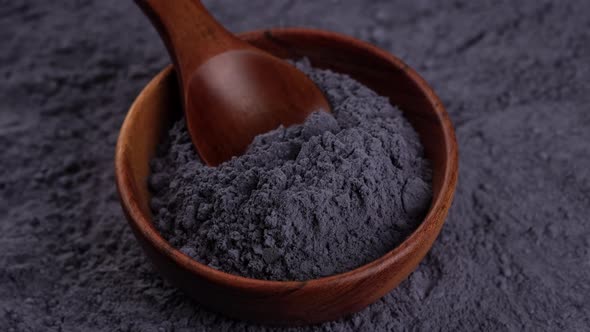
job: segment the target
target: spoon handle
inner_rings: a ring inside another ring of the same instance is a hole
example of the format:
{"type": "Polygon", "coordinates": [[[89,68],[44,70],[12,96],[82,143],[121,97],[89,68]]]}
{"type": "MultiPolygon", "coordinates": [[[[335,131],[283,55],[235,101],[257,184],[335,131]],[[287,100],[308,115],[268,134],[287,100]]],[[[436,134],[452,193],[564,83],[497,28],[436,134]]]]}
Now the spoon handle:
{"type": "Polygon", "coordinates": [[[199,0],[134,0],[137,4],[151,20],[163,39],[182,81],[189,79],[189,77],[183,77],[183,73],[192,73],[201,65],[211,58],[226,51],[244,48],[244,43],[239,40],[212,17],[199,0]]]}

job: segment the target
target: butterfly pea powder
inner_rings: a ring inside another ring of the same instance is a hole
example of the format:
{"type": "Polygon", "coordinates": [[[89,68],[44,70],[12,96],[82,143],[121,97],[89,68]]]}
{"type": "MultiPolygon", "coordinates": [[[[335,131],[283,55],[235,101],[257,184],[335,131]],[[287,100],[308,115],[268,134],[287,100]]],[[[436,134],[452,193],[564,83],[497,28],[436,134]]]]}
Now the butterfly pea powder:
{"type": "Polygon", "coordinates": [[[431,170],[416,132],[398,109],[391,105],[388,100],[346,75],[311,67],[306,59],[294,64],[309,76],[326,95],[332,106],[332,113],[314,112],[303,124],[274,130],[256,137],[246,153],[215,167],[206,166],[200,159],[192,144],[185,122],[181,119],[171,127],[151,164],[150,188],[152,192],[151,206],[156,226],[170,243],[197,261],[223,271],[248,277],[269,280],[306,280],[348,271],[378,258],[397,246],[418,226],[428,210],[431,200],[431,170]]]}

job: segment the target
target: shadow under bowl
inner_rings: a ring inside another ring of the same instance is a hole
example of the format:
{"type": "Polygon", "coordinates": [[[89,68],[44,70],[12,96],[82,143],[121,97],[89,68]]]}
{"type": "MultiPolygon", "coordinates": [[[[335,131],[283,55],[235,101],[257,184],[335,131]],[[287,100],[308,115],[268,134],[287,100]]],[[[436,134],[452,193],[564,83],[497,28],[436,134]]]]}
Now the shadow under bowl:
{"type": "Polygon", "coordinates": [[[295,59],[308,56],[313,66],[347,74],[384,96],[389,97],[392,104],[398,106],[417,131],[433,169],[433,198],[429,211],[420,226],[400,245],[378,259],[348,272],[308,281],[268,281],[247,278],[222,272],[200,263],[171,246],[154,227],[149,201],[148,178],[150,171],[149,162],[154,156],[158,145],[180,110],[177,80],[171,67],[166,68],[151,81],[139,95],[130,109],[122,127],[116,149],[116,180],[122,206],[132,230],[145,252],[161,275],[206,307],[229,316],[268,324],[295,325],[313,324],[333,320],[362,309],[392,290],[414,270],[431,247],[441,229],[452,201],[457,180],[458,166],[458,152],[453,126],[439,99],[425,81],[413,70],[397,58],[372,45],[346,36],[324,31],[293,28],[264,30],[242,34],[241,38],[264,50],[282,58],[295,59]]]}

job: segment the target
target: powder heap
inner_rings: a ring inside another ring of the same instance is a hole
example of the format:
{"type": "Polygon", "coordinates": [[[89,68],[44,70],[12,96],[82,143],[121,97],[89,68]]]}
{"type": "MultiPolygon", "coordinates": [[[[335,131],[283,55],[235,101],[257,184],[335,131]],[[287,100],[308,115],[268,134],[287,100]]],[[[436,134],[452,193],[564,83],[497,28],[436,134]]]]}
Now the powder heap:
{"type": "Polygon", "coordinates": [[[151,166],[150,186],[153,193],[151,204],[157,226],[170,243],[198,261],[226,272],[266,280],[305,280],[348,271],[378,258],[398,245],[420,224],[431,201],[431,172],[417,134],[399,110],[393,107],[387,100],[348,76],[311,67],[308,61],[302,60],[295,64],[325,92],[333,108],[333,113],[320,112],[312,114],[304,124],[275,130],[256,137],[246,153],[214,168],[203,165],[193,147],[184,120],[178,121],[170,130],[151,166]]]}

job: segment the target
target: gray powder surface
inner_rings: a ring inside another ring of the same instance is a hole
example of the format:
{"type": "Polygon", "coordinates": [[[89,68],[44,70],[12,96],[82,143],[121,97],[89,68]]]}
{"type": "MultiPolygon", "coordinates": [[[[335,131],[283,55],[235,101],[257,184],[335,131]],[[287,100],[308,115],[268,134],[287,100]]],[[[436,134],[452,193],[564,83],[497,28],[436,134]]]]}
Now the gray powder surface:
{"type": "Polygon", "coordinates": [[[312,113],[304,124],[275,130],[256,137],[246,153],[216,167],[209,167],[203,164],[194,149],[183,118],[172,127],[158,157],[153,160],[150,181],[153,194],[151,204],[157,226],[171,243],[185,253],[201,262],[227,272],[260,279],[283,280],[306,280],[348,271],[378,258],[394,248],[417,227],[429,208],[431,197],[431,171],[422,149],[418,136],[401,112],[390,105],[389,101],[347,76],[324,70],[313,69],[305,59],[296,64],[326,93],[334,113],[312,113]]]}
{"type": "MultiPolygon", "coordinates": [[[[308,26],[338,31],[372,42],[404,59],[430,82],[441,97],[454,122],[460,147],[460,170],[458,188],[447,222],[425,261],[398,288],[362,312],[330,323],[290,331],[475,331],[479,330],[544,331],[587,331],[590,324],[590,222],[590,0],[456,0],[452,1],[350,0],[313,1],[295,0],[209,0],[204,3],[235,32],[266,26],[308,26]]],[[[139,90],[170,60],[158,36],[131,0],[51,1],[0,1],[0,281],[0,331],[283,331],[237,321],[209,312],[163,281],[150,265],[125,222],[116,193],[113,174],[114,145],[125,113],[139,90]]]]}

